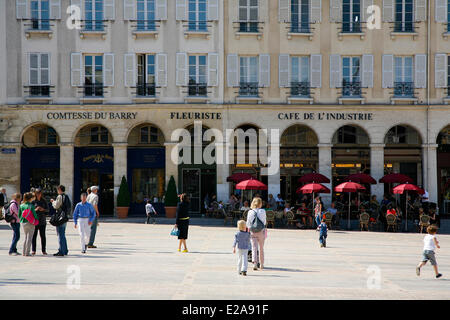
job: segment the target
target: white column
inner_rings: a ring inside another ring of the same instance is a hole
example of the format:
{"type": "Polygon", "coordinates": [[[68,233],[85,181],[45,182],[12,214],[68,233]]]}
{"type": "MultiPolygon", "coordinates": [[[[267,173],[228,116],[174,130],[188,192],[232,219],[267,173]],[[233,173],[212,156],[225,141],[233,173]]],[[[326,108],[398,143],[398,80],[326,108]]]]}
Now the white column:
{"type": "Polygon", "coordinates": [[[59,178],[60,184],[65,186],[65,192],[74,203],[73,195],[74,189],[73,187],[74,183],[74,147],[73,143],[60,143],[59,147],[60,149],[60,176],[59,178]]]}
{"type": "MultiPolygon", "coordinates": [[[[122,178],[124,175],[127,179],[127,142],[121,143],[113,143],[114,155],[114,161],[113,159],[114,165],[114,209],[117,205],[117,197],[119,190],[122,178]]],[[[115,211],[115,217],[116,215],[116,209],[115,211]]]]}
{"type": "MultiPolygon", "coordinates": [[[[370,165],[371,167],[370,172],[372,177],[378,182],[380,178],[384,177],[384,150],[385,144],[370,144],[370,165]]],[[[384,184],[380,183],[371,186],[371,194],[377,196],[377,200],[380,201],[383,199],[384,191],[384,184]]]]}
{"type": "Polygon", "coordinates": [[[431,198],[431,194],[429,190],[428,189],[428,172],[427,174],[428,168],[428,145],[424,144],[422,146],[422,172],[418,173],[418,181],[419,179],[419,175],[420,173],[421,183],[418,182],[419,185],[423,185],[421,186],[426,189],[430,194],[430,198],[431,198]]]}
{"type": "MultiPolygon", "coordinates": [[[[275,166],[275,172],[272,171],[274,170],[270,170],[272,174],[268,174],[268,194],[272,194],[274,198],[279,194],[281,193],[280,182],[280,150],[279,139],[278,141],[271,143],[268,147],[268,156],[273,149],[273,152],[277,152],[278,153],[273,156],[277,158],[273,160],[276,162],[270,165],[275,166]]],[[[272,158],[272,154],[268,159],[269,162],[272,158]]]]}
{"type": "Polygon", "coordinates": [[[217,199],[224,202],[224,203],[228,202],[230,195],[230,183],[226,181],[227,178],[230,174],[230,162],[226,152],[230,145],[229,143],[216,143],[216,148],[217,162],[216,166],[217,184],[217,199]]]}
{"type": "Polygon", "coordinates": [[[332,174],[332,148],[333,144],[327,144],[319,143],[318,145],[319,167],[318,172],[323,175],[330,179],[330,184],[323,184],[331,190],[331,194],[320,194],[326,208],[330,205],[332,197],[332,174]]]}
{"type": "Polygon", "coordinates": [[[430,202],[438,203],[438,192],[437,169],[437,150],[438,144],[428,144],[427,151],[427,166],[423,165],[424,179],[427,183],[424,185],[429,194],[429,198],[430,202]]]}
{"type": "Polygon", "coordinates": [[[163,145],[165,145],[165,160],[166,158],[165,165],[165,183],[166,189],[169,182],[171,176],[173,176],[175,180],[175,183],[177,187],[177,192],[179,192],[178,187],[178,164],[174,163],[172,159],[172,150],[177,149],[178,149],[177,144],[176,142],[167,142],[163,145]]]}

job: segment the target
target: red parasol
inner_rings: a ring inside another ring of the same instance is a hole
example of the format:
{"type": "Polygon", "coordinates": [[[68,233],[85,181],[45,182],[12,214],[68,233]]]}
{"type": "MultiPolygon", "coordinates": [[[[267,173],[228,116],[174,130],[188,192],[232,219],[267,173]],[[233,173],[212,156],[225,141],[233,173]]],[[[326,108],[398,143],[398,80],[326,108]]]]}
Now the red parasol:
{"type": "Polygon", "coordinates": [[[329,189],[321,184],[317,183],[310,183],[298,188],[296,191],[296,193],[330,193],[330,189],[329,189]]]}
{"type": "Polygon", "coordinates": [[[397,186],[393,188],[393,193],[396,194],[401,194],[406,193],[406,203],[405,214],[406,218],[405,223],[405,231],[409,230],[408,229],[407,227],[408,223],[408,192],[416,192],[420,194],[424,194],[425,192],[424,190],[413,184],[408,183],[404,183],[397,186]]]}
{"type": "Polygon", "coordinates": [[[236,185],[236,189],[245,190],[266,190],[268,189],[267,185],[266,185],[258,180],[254,179],[248,179],[250,180],[245,180],[241,182],[236,185]]]}
{"type": "Polygon", "coordinates": [[[344,179],[344,181],[348,181],[360,183],[365,184],[377,184],[376,180],[374,178],[367,174],[362,173],[358,173],[356,174],[352,174],[348,176],[344,179]]]}
{"type": "Polygon", "coordinates": [[[413,183],[413,179],[403,174],[395,173],[392,174],[390,174],[386,175],[379,180],[379,182],[384,183],[402,183],[400,184],[407,183],[413,183]]]}
{"type": "Polygon", "coordinates": [[[298,182],[303,183],[330,183],[330,180],[325,176],[321,174],[317,173],[310,173],[303,176],[298,179],[298,182]]]}
{"type": "Polygon", "coordinates": [[[352,192],[356,192],[361,191],[366,189],[365,187],[357,183],[353,182],[345,182],[335,187],[335,191],[340,192],[349,192],[349,198],[348,217],[348,229],[350,229],[350,215],[351,201],[350,197],[352,192]]]}
{"type": "Polygon", "coordinates": [[[226,181],[229,182],[233,182],[238,183],[242,181],[252,179],[253,177],[251,174],[247,173],[235,173],[228,177],[227,177],[226,181]]]}

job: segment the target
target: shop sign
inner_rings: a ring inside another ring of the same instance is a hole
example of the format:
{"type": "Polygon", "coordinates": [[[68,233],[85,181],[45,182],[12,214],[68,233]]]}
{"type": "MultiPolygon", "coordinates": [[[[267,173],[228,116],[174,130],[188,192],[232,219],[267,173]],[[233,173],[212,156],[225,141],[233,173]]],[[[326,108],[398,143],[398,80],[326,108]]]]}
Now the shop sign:
{"type": "Polygon", "coordinates": [[[14,148],[2,148],[1,151],[2,154],[16,154],[16,149],[14,148]]]}
{"type": "Polygon", "coordinates": [[[221,120],[223,115],[219,112],[170,112],[170,119],[173,120],[221,120]]]}
{"type": "Polygon", "coordinates": [[[335,120],[340,121],[338,120],[349,121],[373,121],[373,113],[360,113],[338,112],[303,112],[305,113],[297,112],[290,112],[288,113],[282,112],[277,115],[279,120],[335,120]]]}
{"type": "Polygon", "coordinates": [[[84,162],[91,161],[94,163],[104,163],[106,159],[107,160],[113,161],[113,157],[109,155],[105,154],[94,154],[83,158],[82,161],[84,162]]]}
{"type": "Polygon", "coordinates": [[[137,116],[138,112],[92,112],[86,111],[84,112],[51,112],[47,113],[47,119],[50,120],[135,120],[137,116]]]}

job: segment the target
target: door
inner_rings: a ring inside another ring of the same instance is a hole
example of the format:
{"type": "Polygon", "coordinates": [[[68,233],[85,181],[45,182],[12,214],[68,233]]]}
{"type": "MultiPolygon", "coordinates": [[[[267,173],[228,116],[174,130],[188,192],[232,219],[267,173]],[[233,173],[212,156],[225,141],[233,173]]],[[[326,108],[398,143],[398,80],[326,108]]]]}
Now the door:
{"type": "Polygon", "coordinates": [[[112,216],[114,213],[114,185],[113,174],[101,174],[100,181],[99,207],[100,213],[102,215],[112,216]]]}
{"type": "Polygon", "coordinates": [[[205,212],[204,204],[203,202],[207,194],[209,194],[210,199],[213,193],[214,194],[215,194],[216,186],[216,176],[214,171],[213,173],[207,172],[210,170],[204,170],[201,174],[201,186],[200,205],[200,209],[202,214],[206,213],[205,212]]]}
{"type": "Polygon", "coordinates": [[[200,169],[189,169],[183,168],[182,179],[182,188],[183,192],[189,196],[190,200],[190,211],[195,214],[199,214],[201,206],[200,204],[201,200],[200,196],[201,184],[200,173],[200,169]]]}

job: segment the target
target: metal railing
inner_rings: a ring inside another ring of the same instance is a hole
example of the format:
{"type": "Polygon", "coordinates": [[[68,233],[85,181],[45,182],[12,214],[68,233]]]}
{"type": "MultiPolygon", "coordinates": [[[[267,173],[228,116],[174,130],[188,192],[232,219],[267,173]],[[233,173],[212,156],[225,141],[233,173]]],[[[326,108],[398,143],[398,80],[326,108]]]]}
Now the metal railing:
{"type": "Polygon", "coordinates": [[[414,95],[414,82],[394,82],[394,96],[397,97],[413,97],[414,95]]]}
{"type": "Polygon", "coordinates": [[[342,27],[341,32],[344,33],[361,33],[362,31],[362,23],[360,22],[356,22],[350,21],[352,22],[342,22],[342,27]]]}
{"type": "Polygon", "coordinates": [[[188,20],[187,23],[187,31],[194,32],[207,32],[208,30],[208,25],[206,20],[201,20],[197,21],[193,20],[188,20]]]}
{"type": "Polygon", "coordinates": [[[239,89],[239,96],[243,96],[258,97],[259,95],[259,89],[258,91],[259,83],[257,82],[240,82],[239,89]]]}
{"type": "Polygon", "coordinates": [[[289,32],[294,33],[310,33],[311,31],[310,23],[308,22],[291,22],[289,32]]]}
{"type": "Polygon", "coordinates": [[[310,83],[308,82],[291,82],[290,91],[291,89],[291,96],[298,97],[310,97],[310,83]]]}
{"type": "Polygon", "coordinates": [[[359,81],[354,81],[350,82],[346,81],[343,81],[342,86],[342,96],[345,97],[361,97],[361,82],[359,81]]]}
{"type": "Polygon", "coordinates": [[[29,93],[31,97],[49,97],[50,95],[50,86],[48,85],[33,85],[29,86],[29,93]]]}
{"type": "Polygon", "coordinates": [[[97,20],[93,19],[91,20],[84,20],[82,25],[84,31],[104,31],[105,29],[105,25],[104,20],[97,20]]]}
{"type": "Polygon", "coordinates": [[[158,28],[157,21],[155,20],[137,20],[133,23],[135,24],[134,29],[136,31],[157,31],[157,26],[158,28]]]}
{"type": "Polygon", "coordinates": [[[104,92],[104,88],[103,83],[96,83],[94,84],[84,84],[83,88],[83,92],[85,97],[103,97],[104,92]]]}
{"type": "Polygon", "coordinates": [[[205,83],[189,83],[188,86],[188,96],[193,97],[197,96],[202,97],[206,97],[207,95],[207,84],[205,83]]]}
{"type": "Polygon", "coordinates": [[[414,22],[411,21],[407,22],[396,22],[398,21],[394,22],[394,32],[414,32],[415,30],[414,22]]]}
{"type": "Polygon", "coordinates": [[[154,84],[137,84],[136,88],[136,92],[137,96],[141,96],[143,97],[145,96],[152,97],[156,96],[156,85],[154,84]]]}
{"type": "Polygon", "coordinates": [[[259,23],[260,22],[244,22],[240,21],[239,23],[239,27],[238,32],[246,32],[255,33],[260,32],[259,23]]]}
{"type": "Polygon", "coordinates": [[[50,20],[48,19],[31,19],[31,30],[43,30],[45,31],[50,30],[50,20]]]}

